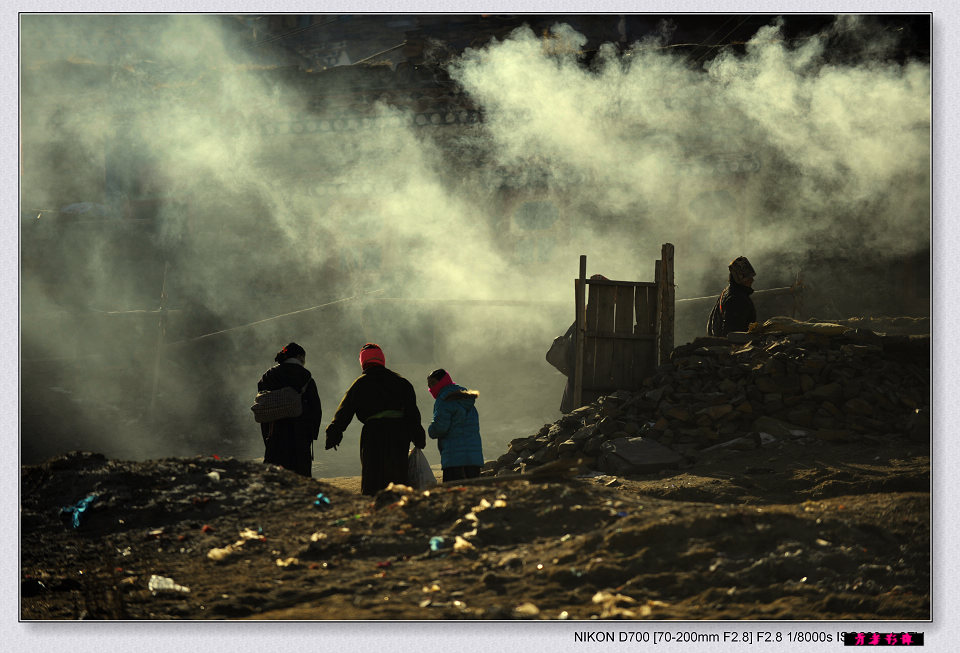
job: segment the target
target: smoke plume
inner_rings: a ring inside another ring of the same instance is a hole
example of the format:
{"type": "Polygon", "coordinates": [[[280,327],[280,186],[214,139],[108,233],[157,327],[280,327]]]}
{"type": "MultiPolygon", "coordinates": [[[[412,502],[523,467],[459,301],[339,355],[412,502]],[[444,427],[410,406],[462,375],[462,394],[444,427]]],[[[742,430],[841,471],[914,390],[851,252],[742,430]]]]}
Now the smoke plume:
{"type": "MultiPolygon", "coordinates": [[[[650,282],[662,242],[675,243],[677,298],[716,294],[726,281],[726,263],[745,253],[758,271],[756,288],[790,285],[799,271],[821,295],[812,306],[850,314],[876,309],[867,299],[885,280],[830,267],[844,261],[891,263],[930,252],[930,64],[894,59],[895,34],[872,39],[862,18],[844,15],[822,34],[788,41],[777,19],[756,32],[742,50],[728,49],[702,63],[668,46],[673,26],[665,24],[622,50],[608,42],[585,64],[585,37],[558,18],[547,35],[526,27],[443,60],[445,71],[484,118],[475,123],[418,126],[414,106],[383,100],[372,83],[362,90],[335,69],[306,79],[278,65],[266,65],[228,17],[195,15],[50,15],[21,17],[23,431],[24,459],[70,448],[94,449],[120,458],[207,453],[262,456],[260,437],[248,410],[258,379],[280,347],[292,340],[304,345],[324,406],[324,426],[359,369],[357,351],[368,340],[384,347],[388,364],[414,383],[426,427],[433,407],[424,377],[442,366],[461,384],[478,390],[485,456],[496,457],[511,440],[556,419],[564,378],[543,360],[549,345],[573,320],[573,282],[581,253],[588,255],[588,274],[650,282]],[[842,61],[829,55],[840,37],[850,52],[842,61]],[[158,307],[163,291],[167,331],[160,337],[158,307]]],[[[320,476],[358,473],[359,426],[353,425],[339,453],[315,451],[320,476]]],[[[701,333],[710,303],[678,307],[677,345],[701,333]]],[[[363,68],[370,76],[394,74],[385,64],[363,68]]]]}

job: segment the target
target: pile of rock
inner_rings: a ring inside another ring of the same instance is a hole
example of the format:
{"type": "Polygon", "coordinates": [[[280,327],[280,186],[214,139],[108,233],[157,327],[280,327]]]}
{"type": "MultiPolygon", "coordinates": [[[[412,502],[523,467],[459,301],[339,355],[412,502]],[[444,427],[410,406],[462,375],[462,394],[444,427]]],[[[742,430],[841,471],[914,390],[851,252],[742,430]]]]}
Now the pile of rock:
{"type": "Polygon", "coordinates": [[[754,448],[782,438],[806,440],[849,441],[904,437],[925,442],[929,437],[929,335],[891,335],[842,325],[777,317],[747,333],[734,333],[725,338],[701,337],[672,351],[670,362],[660,366],[639,391],[619,391],[577,409],[530,436],[514,439],[501,457],[484,465],[484,474],[516,473],[561,458],[596,458],[595,467],[613,473],[642,472],[673,465],[715,447],[754,448]],[[623,464],[623,459],[633,460],[634,468],[623,464]]]}

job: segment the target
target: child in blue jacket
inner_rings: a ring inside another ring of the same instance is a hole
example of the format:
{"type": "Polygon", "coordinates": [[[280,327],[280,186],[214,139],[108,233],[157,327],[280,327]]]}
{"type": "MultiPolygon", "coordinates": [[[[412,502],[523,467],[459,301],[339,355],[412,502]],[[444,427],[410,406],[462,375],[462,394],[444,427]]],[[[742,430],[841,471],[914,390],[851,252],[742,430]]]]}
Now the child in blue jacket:
{"type": "Polygon", "coordinates": [[[479,429],[479,418],[475,403],[479,393],[454,384],[449,374],[443,369],[437,369],[427,377],[428,388],[435,400],[432,421],[428,428],[429,437],[437,440],[441,456],[442,478],[443,482],[479,477],[481,468],[484,462],[479,429]]]}

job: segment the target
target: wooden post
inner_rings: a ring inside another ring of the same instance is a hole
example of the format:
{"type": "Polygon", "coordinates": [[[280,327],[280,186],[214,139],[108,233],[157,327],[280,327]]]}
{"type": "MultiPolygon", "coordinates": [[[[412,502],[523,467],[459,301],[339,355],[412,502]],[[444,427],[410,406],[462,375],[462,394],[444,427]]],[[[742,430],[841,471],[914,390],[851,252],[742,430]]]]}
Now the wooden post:
{"type": "Polygon", "coordinates": [[[798,271],[796,275],[795,281],[791,289],[793,301],[792,312],[792,317],[797,320],[803,312],[802,301],[803,284],[800,275],[800,271],[798,271]]]}
{"type": "Polygon", "coordinates": [[[576,312],[575,347],[575,359],[573,385],[573,408],[580,408],[582,400],[583,380],[584,345],[586,328],[585,311],[586,259],[586,255],[581,255],[579,263],[579,277],[575,281],[575,308],[576,312]]]}
{"type": "Polygon", "coordinates": [[[158,332],[158,337],[155,355],[150,400],[148,411],[148,418],[152,420],[154,413],[156,398],[158,391],[161,361],[163,354],[167,318],[166,305],[167,296],[166,289],[166,282],[169,263],[165,260],[161,286],[161,291],[159,311],[158,332]]]}
{"type": "Polygon", "coordinates": [[[658,280],[658,364],[668,363],[674,344],[674,318],[675,300],[674,277],[674,247],[671,243],[662,244],[662,252],[659,267],[660,272],[658,280]]]}

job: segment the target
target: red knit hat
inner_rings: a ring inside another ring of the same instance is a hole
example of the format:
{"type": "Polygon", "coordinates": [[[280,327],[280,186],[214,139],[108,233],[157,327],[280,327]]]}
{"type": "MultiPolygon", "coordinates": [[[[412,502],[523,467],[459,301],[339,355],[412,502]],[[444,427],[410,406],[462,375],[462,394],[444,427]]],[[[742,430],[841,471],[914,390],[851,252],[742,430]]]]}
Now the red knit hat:
{"type": "Polygon", "coordinates": [[[371,343],[367,343],[362,348],[359,355],[359,359],[362,369],[366,369],[370,365],[377,364],[375,365],[385,366],[385,358],[383,352],[378,345],[371,343]]]}

